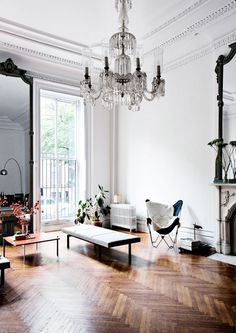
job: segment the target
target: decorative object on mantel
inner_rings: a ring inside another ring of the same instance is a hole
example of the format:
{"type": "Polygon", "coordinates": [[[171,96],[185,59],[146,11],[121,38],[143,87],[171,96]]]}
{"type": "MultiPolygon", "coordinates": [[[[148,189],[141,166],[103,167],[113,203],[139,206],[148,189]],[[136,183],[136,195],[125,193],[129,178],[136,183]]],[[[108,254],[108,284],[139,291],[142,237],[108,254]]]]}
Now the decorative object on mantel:
{"type": "Polygon", "coordinates": [[[89,74],[89,67],[85,66],[85,72],[84,79],[80,84],[81,92],[84,97],[86,102],[91,102],[94,104],[97,99],[101,97],[104,107],[109,110],[113,109],[114,106],[119,104],[128,106],[129,109],[135,111],[139,111],[143,96],[147,101],[151,101],[156,97],[158,98],[165,95],[165,80],[161,78],[162,54],[162,50],[158,48],[157,53],[159,56],[156,60],[157,71],[155,77],[153,78],[151,90],[148,90],[147,85],[147,74],[141,70],[140,59],[139,55],[136,49],[136,37],[132,34],[128,32],[127,26],[129,22],[128,17],[128,10],[132,8],[132,0],[116,0],[116,8],[119,13],[119,17],[120,31],[111,36],[109,43],[110,55],[114,62],[114,71],[111,71],[109,66],[108,57],[105,55],[105,65],[104,69],[99,76],[99,86],[97,90],[92,87],[91,78],[89,74]],[[131,71],[131,57],[136,57],[136,69],[132,75],[131,71]]]}
{"type": "Polygon", "coordinates": [[[21,234],[22,238],[20,239],[23,239],[28,235],[29,231],[28,229],[32,216],[37,214],[39,210],[39,204],[40,206],[39,200],[37,200],[34,205],[33,207],[29,208],[28,203],[28,201],[26,201],[24,205],[22,203],[18,202],[19,203],[14,203],[10,206],[13,210],[13,213],[17,219],[22,228],[22,232],[21,234]]]}
{"type": "Polygon", "coordinates": [[[231,197],[235,195],[235,192],[234,192],[230,194],[231,193],[227,190],[228,191],[222,192],[222,195],[224,193],[225,195],[224,200],[225,198],[225,202],[221,204],[222,206],[227,207],[228,206],[230,197],[231,197]]]}
{"type": "Polygon", "coordinates": [[[220,165],[224,172],[224,180],[214,180],[215,183],[236,183],[236,141],[230,141],[228,145],[228,143],[224,143],[223,139],[214,139],[214,140],[208,143],[208,145],[212,147],[216,152],[217,153],[216,160],[216,165],[220,165]],[[231,167],[234,179],[228,179],[228,175],[229,169],[231,167]]]}
{"type": "Polygon", "coordinates": [[[95,195],[94,199],[90,198],[85,201],[80,200],[78,204],[77,216],[75,220],[75,224],[81,223],[85,223],[87,219],[91,223],[98,226],[102,226],[102,223],[101,218],[107,217],[110,213],[110,206],[105,203],[106,199],[106,194],[110,192],[109,191],[104,189],[104,187],[98,184],[99,192],[95,195]]]}

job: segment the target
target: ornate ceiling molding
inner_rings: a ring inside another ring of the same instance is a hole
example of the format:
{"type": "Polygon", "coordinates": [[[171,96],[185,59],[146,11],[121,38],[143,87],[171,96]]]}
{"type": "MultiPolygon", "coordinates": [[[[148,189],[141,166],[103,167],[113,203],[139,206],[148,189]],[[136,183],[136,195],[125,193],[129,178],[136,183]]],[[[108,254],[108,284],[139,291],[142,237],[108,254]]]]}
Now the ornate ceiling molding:
{"type": "Polygon", "coordinates": [[[192,34],[197,31],[197,32],[205,26],[208,25],[222,16],[226,15],[228,13],[236,8],[236,0],[232,0],[226,5],[217,9],[217,10],[209,14],[200,20],[189,26],[187,28],[177,35],[176,35],[159,45],[160,47],[165,48],[186,37],[192,34]]]}
{"type": "Polygon", "coordinates": [[[201,0],[197,1],[192,5],[188,7],[179,13],[175,16],[171,18],[150,32],[145,34],[142,38],[145,40],[151,37],[167,27],[188,15],[204,4],[210,1],[208,0],[201,0]]]}
{"type": "Polygon", "coordinates": [[[13,121],[7,116],[1,116],[0,114],[0,129],[5,130],[14,130],[21,131],[22,133],[23,129],[20,124],[13,121]]]}
{"type": "MultiPolygon", "coordinates": [[[[198,49],[183,57],[177,59],[169,63],[165,64],[165,73],[186,65],[191,62],[195,61],[213,52],[222,46],[226,46],[236,41],[236,29],[228,34],[206,45],[202,48],[200,50],[198,49]]],[[[83,68],[82,63],[63,57],[59,57],[48,53],[42,52],[29,48],[25,48],[19,45],[14,44],[10,43],[0,43],[4,49],[12,51],[18,54],[22,54],[33,58],[37,58],[54,64],[59,64],[68,67],[76,69],[82,72],[83,68]]],[[[72,79],[67,80],[55,75],[49,75],[40,71],[32,71],[28,70],[27,73],[31,76],[37,78],[51,81],[61,83],[65,83],[65,80],[69,84],[76,86],[78,85],[78,78],[76,81],[72,79]]],[[[95,74],[100,72],[100,67],[95,67],[94,70],[95,74]]]]}
{"type": "Polygon", "coordinates": [[[165,72],[168,72],[173,70],[179,67],[181,67],[188,64],[189,63],[197,60],[213,52],[219,48],[223,46],[226,46],[236,41],[236,30],[232,32],[224,36],[223,36],[219,39],[215,40],[207,45],[201,48],[200,50],[198,49],[194,51],[190,54],[175,60],[170,63],[165,64],[165,72]]]}

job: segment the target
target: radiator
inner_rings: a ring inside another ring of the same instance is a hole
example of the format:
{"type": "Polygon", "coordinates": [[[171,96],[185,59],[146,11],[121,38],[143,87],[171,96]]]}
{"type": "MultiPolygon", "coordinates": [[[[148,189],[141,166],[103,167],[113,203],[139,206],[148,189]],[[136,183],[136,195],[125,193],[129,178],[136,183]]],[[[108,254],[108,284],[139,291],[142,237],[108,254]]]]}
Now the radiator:
{"type": "Polygon", "coordinates": [[[136,210],[135,206],[128,204],[111,204],[111,227],[116,226],[128,229],[131,231],[133,230],[137,230],[137,225],[136,210]]]}

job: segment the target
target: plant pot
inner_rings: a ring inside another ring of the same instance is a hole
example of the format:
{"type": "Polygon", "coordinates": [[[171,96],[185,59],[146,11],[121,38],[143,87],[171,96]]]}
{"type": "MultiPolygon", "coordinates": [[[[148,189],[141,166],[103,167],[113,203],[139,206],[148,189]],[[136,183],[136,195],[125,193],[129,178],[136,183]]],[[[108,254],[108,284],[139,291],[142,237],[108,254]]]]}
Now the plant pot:
{"type": "Polygon", "coordinates": [[[96,220],[92,222],[94,226],[102,227],[102,221],[98,220],[96,220]]]}

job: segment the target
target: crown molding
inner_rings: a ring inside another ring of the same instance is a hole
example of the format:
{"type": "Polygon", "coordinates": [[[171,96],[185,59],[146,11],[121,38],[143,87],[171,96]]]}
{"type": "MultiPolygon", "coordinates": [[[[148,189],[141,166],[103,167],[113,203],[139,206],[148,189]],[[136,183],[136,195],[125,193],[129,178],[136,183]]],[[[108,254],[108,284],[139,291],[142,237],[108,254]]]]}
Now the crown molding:
{"type": "Polygon", "coordinates": [[[226,105],[224,109],[224,119],[236,119],[236,110],[231,108],[230,109],[228,105],[226,105]]]}
{"type": "Polygon", "coordinates": [[[151,31],[143,35],[142,39],[145,40],[146,40],[156,34],[170,26],[172,24],[182,19],[200,7],[210,1],[208,0],[201,0],[197,1],[193,4],[169,19],[162,24],[151,31]]]}
{"type": "MultiPolygon", "coordinates": [[[[186,28],[178,34],[168,39],[159,45],[159,47],[164,48],[168,47],[188,36],[193,34],[195,32],[200,30],[204,27],[210,24],[221,17],[227,14],[227,15],[236,8],[236,0],[232,0],[225,5],[220,7],[215,11],[210,13],[201,19],[186,28]]],[[[158,27],[148,34],[144,35],[144,40],[154,36],[156,34],[170,25],[189,14],[194,10],[195,10],[201,6],[208,1],[202,1],[200,0],[177,15],[164,23],[158,27]]],[[[150,53],[154,50],[146,52],[150,53]]]]}
{"type": "Polygon", "coordinates": [[[214,51],[223,46],[227,46],[232,43],[236,41],[236,30],[234,30],[234,31],[227,34],[219,39],[217,39],[201,48],[199,51],[199,49],[195,50],[189,54],[187,55],[170,62],[170,63],[165,64],[165,72],[168,72],[176,69],[176,68],[184,66],[191,62],[195,61],[214,52],[214,51]]]}
{"type": "MultiPolygon", "coordinates": [[[[83,70],[83,66],[81,62],[71,59],[66,56],[56,56],[51,53],[42,52],[39,50],[27,47],[24,47],[18,44],[6,42],[0,42],[0,49],[9,51],[13,53],[18,55],[22,55],[36,59],[42,60],[52,64],[61,65],[71,69],[77,69],[80,75],[75,78],[70,77],[70,72],[67,77],[62,78],[61,74],[50,74],[42,71],[42,66],[38,66],[37,70],[33,69],[27,69],[27,74],[35,78],[61,83],[78,86],[81,76],[83,70]]],[[[199,48],[185,55],[170,62],[165,64],[164,72],[168,72],[174,70],[179,67],[186,65],[191,62],[195,61],[213,52],[219,48],[230,44],[236,41],[236,30],[233,30],[225,35],[211,42],[200,49],[199,48]]],[[[93,68],[94,75],[98,75],[102,68],[98,66],[93,68]]]]}
{"type": "Polygon", "coordinates": [[[22,132],[23,130],[23,128],[19,125],[21,124],[16,123],[13,121],[7,116],[1,116],[0,114],[0,129],[3,130],[14,130],[14,131],[16,130],[22,132]]]}
{"type": "Polygon", "coordinates": [[[234,0],[210,14],[206,16],[200,20],[189,26],[187,28],[177,35],[176,35],[162,43],[159,47],[164,48],[168,47],[188,36],[193,34],[195,31],[199,31],[200,30],[205,26],[210,24],[217,19],[222,16],[229,13],[232,10],[236,8],[236,1],[234,0]]]}

